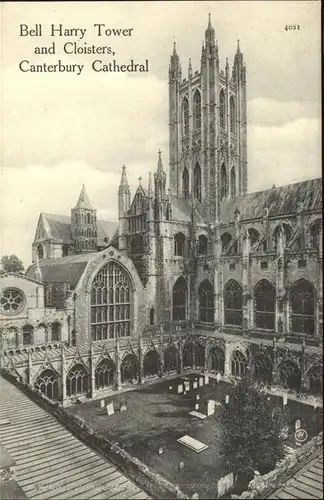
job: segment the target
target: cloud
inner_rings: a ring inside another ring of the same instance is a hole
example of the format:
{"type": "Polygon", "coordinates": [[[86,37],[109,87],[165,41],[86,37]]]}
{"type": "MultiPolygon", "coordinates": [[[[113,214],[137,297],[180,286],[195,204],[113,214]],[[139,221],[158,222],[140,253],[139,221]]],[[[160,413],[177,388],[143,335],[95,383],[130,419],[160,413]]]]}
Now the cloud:
{"type": "Polygon", "coordinates": [[[287,123],[303,118],[320,118],[320,106],[315,102],[287,101],[281,101],[263,97],[259,97],[248,101],[247,108],[248,122],[254,125],[270,126],[275,126],[279,127],[287,123]]]}

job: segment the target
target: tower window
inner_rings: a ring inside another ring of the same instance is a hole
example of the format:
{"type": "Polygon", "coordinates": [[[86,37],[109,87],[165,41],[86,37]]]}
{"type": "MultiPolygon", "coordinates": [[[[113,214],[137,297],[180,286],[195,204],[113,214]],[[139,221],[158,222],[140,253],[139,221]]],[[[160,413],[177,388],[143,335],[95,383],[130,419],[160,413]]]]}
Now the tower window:
{"type": "Polygon", "coordinates": [[[196,129],[200,129],[201,127],[201,95],[199,91],[197,90],[196,89],[194,96],[194,128],[196,129]]]}
{"type": "Polygon", "coordinates": [[[189,131],[189,106],[188,99],[186,98],[184,98],[182,106],[182,111],[183,129],[183,135],[188,135],[189,131]]]}
{"type": "Polygon", "coordinates": [[[228,196],[228,180],[227,176],[226,167],[224,163],[221,168],[221,183],[220,196],[221,200],[222,200],[228,196]]]}
{"type": "Polygon", "coordinates": [[[223,90],[221,90],[220,95],[220,126],[223,128],[225,128],[225,95],[223,90]]]}
{"type": "Polygon", "coordinates": [[[174,253],[176,256],[180,256],[184,257],[185,255],[185,237],[183,233],[177,233],[174,238],[174,253]]]}
{"type": "Polygon", "coordinates": [[[301,333],[311,335],[313,335],[315,330],[315,294],[313,286],[307,281],[302,279],[293,285],[291,291],[291,301],[292,323],[292,331],[296,333],[301,333]]]}
{"type": "Polygon", "coordinates": [[[186,313],[187,291],[187,285],[184,278],[180,277],[176,282],[173,289],[173,321],[186,320],[186,313]]]}
{"type": "Polygon", "coordinates": [[[231,196],[234,197],[236,196],[236,178],[235,169],[236,168],[232,167],[230,176],[231,192],[231,196]]]}
{"type": "Polygon", "coordinates": [[[235,102],[233,96],[231,96],[230,101],[230,127],[231,133],[235,134],[236,130],[236,119],[235,106],[235,102]]]}
{"type": "Polygon", "coordinates": [[[186,199],[190,198],[189,197],[189,176],[187,168],[185,167],[183,172],[182,179],[182,187],[183,197],[186,199]]]}
{"type": "Polygon", "coordinates": [[[201,202],[201,169],[199,165],[197,164],[194,171],[194,195],[196,199],[200,202],[201,202]]]}

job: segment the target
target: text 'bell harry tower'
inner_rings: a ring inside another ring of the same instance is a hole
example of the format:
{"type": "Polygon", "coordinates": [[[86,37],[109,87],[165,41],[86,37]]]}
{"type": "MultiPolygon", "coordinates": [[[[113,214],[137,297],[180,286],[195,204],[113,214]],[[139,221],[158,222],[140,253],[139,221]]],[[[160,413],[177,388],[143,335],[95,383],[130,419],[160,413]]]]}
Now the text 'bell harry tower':
{"type": "Polygon", "coordinates": [[[209,15],[208,27],[205,32],[205,40],[202,46],[200,71],[193,72],[190,59],[187,78],[182,78],[180,60],[174,43],[169,69],[170,184],[171,194],[183,198],[194,199],[200,206],[206,220],[211,223],[218,221],[221,200],[246,194],[247,190],[246,71],[238,40],[231,73],[227,58],[224,71],[219,69],[218,45],[209,15]]]}

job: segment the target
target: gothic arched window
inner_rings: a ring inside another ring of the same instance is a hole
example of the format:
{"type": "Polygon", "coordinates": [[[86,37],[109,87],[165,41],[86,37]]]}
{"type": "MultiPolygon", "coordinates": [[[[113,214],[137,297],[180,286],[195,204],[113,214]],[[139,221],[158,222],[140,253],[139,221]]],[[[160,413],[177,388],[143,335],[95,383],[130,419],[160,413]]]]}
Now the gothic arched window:
{"type": "Polygon", "coordinates": [[[88,393],[89,383],[89,375],[84,365],[78,363],[71,368],[67,375],[66,380],[66,391],[68,397],[73,396],[84,394],[88,393]]]}
{"type": "Polygon", "coordinates": [[[38,244],[37,247],[37,251],[38,259],[41,260],[44,258],[44,249],[42,244],[38,244]]]}
{"type": "Polygon", "coordinates": [[[150,325],[154,325],[155,321],[155,313],[154,308],[151,308],[150,311],[149,315],[150,317],[150,325]]]}
{"type": "Polygon", "coordinates": [[[129,354],[127,355],[126,355],[121,364],[121,379],[123,384],[126,380],[132,383],[138,379],[139,369],[139,362],[137,357],[133,354],[129,354]]]}
{"type": "Polygon", "coordinates": [[[200,129],[201,127],[201,96],[200,91],[196,90],[194,95],[193,106],[194,125],[194,129],[200,129]]]}
{"type": "Polygon", "coordinates": [[[102,340],[110,338],[130,336],[131,330],[131,283],[127,273],[120,265],[114,262],[108,262],[97,274],[94,279],[91,290],[91,330],[92,340],[102,340]]]}
{"type": "Polygon", "coordinates": [[[279,379],[282,386],[286,389],[294,390],[299,392],[301,387],[301,373],[300,369],[296,363],[288,359],[281,363],[279,370],[279,379]]]}
{"type": "Polygon", "coordinates": [[[230,181],[231,197],[235,197],[236,195],[236,178],[235,169],[236,168],[232,167],[230,175],[230,181]]]}
{"type": "Polygon", "coordinates": [[[254,377],[259,383],[270,384],[272,377],[272,362],[269,356],[261,352],[254,357],[253,361],[254,373],[254,377]]]}
{"type": "Polygon", "coordinates": [[[220,126],[223,128],[225,128],[225,115],[226,111],[225,104],[225,95],[223,90],[221,90],[220,93],[220,126]]]}
{"type": "Polygon", "coordinates": [[[174,253],[176,256],[180,256],[184,257],[185,255],[185,235],[182,233],[177,233],[174,238],[174,253]]]}
{"type": "Polygon", "coordinates": [[[231,133],[235,134],[236,130],[236,117],[235,106],[235,102],[233,96],[231,96],[230,99],[230,129],[231,133]]]}
{"type": "Polygon", "coordinates": [[[228,180],[226,168],[224,162],[221,168],[221,178],[220,195],[220,199],[222,200],[228,196],[228,180]]]}
{"type": "Polygon", "coordinates": [[[158,374],[160,370],[160,357],[158,353],[154,348],[146,353],[143,363],[144,372],[144,376],[153,376],[158,374]]]}
{"type": "Polygon", "coordinates": [[[208,251],[208,240],[206,236],[202,235],[200,235],[198,239],[198,254],[201,255],[207,255],[208,251]]]}
{"type": "Polygon", "coordinates": [[[245,373],[246,369],[247,361],[245,357],[240,351],[236,350],[237,351],[234,351],[232,355],[231,366],[231,374],[237,377],[243,377],[245,373]]]}
{"type": "Polygon", "coordinates": [[[210,367],[212,371],[218,372],[223,375],[225,370],[225,355],[223,350],[217,346],[213,346],[215,347],[212,347],[209,354],[210,356],[210,367]]]}
{"type": "Polygon", "coordinates": [[[254,294],[255,318],[255,327],[270,330],[274,330],[275,326],[275,310],[276,290],[274,286],[267,280],[263,279],[255,285],[254,294]]]}
{"type": "Polygon", "coordinates": [[[51,334],[51,341],[53,342],[57,342],[61,340],[61,324],[57,322],[53,322],[51,326],[52,331],[51,334]]]}
{"type": "Polygon", "coordinates": [[[197,163],[194,170],[194,196],[197,200],[201,202],[201,169],[199,165],[197,163]]]}
{"type": "Polygon", "coordinates": [[[242,289],[240,285],[234,280],[230,280],[226,285],[224,291],[224,300],[225,320],[225,324],[229,325],[242,326],[243,317],[242,308],[242,289]]]}
{"type": "Polygon", "coordinates": [[[254,246],[254,245],[259,238],[259,233],[256,229],[252,228],[249,228],[248,231],[249,234],[251,247],[254,246]]]}
{"type": "Polygon", "coordinates": [[[181,276],[176,282],[173,288],[173,321],[178,321],[186,319],[186,315],[187,293],[187,285],[185,279],[181,276]]]}
{"type": "Polygon", "coordinates": [[[183,197],[186,199],[190,198],[189,197],[189,176],[187,168],[185,167],[183,172],[182,179],[182,189],[183,197]]]}
{"type": "Polygon", "coordinates": [[[232,237],[229,233],[225,232],[227,233],[223,233],[221,236],[222,251],[225,251],[226,248],[229,244],[232,239],[232,237]]]}
{"type": "Polygon", "coordinates": [[[315,292],[312,284],[305,280],[301,279],[291,287],[291,302],[292,324],[292,332],[305,334],[309,335],[313,335],[315,331],[315,292]]]}
{"type": "Polygon", "coordinates": [[[310,237],[310,247],[315,250],[319,250],[320,240],[321,222],[318,218],[310,227],[309,233],[310,237]]]}
{"type": "Polygon", "coordinates": [[[103,389],[110,386],[114,385],[114,375],[116,368],[115,364],[110,358],[104,358],[98,365],[95,370],[95,386],[97,390],[103,389]]]}
{"type": "Polygon", "coordinates": [[[25,325],[23,328],[23,345],[29,345],[33,344],[34,329],[32,325],[25,325]]]}
{"type": "Polygon", "coordinates": [[[172,345],[165,350],[164,355],[164,360],[165,372],[169,372],[177,370],[178,362],[178,351],[176,347],[172,345]]]}
{"type": "Polygon", "coordinates": [[[292,235],[292,231],[289,225],[284,223],[280,225],[279,225],[274,229],[273,234],[273,239],[274,249],[276,249],[278,248],[279,238],[281,227],[283,230],[285,239],[285,243],[287,246],[287,244],[290,239],[292,235]]]}
{"type": "Polygon", "coordinates": [[[208,323],[214,323],[214,290],[212,286],[207,280],[201,283],[199,290],[199,320],[208,323]]]}
{"type": "Polygon", "coordinates": [[[188,135],[189,131],[189,106],[188,99],[186,98],[184,98],[182,105],[182,115],[183,131],[183,135],[188,135]]]}
{"type": "Polygon", "coordinates": [[[37,389],[43,393],[47,398],[54,400],[58,400],[59,396],[59,392],[58,375],[50,369],[45,370],[38,376],[34,385],[35,389],[37,389]]]}

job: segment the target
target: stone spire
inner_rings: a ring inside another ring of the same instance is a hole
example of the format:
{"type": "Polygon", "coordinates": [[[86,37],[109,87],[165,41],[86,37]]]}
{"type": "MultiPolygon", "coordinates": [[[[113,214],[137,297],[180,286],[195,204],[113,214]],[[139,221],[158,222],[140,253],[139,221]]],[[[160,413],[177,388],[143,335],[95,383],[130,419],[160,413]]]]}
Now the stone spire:
{"type": "Polygon", "coordinates": [[[124,164],[122,167],[121,181],[120,182],[119,189],[118,193],[125,192],[129,191],[129,186],[127,178],[126,170],[126,166],[124,164]]]}
{"type": "Polygon", "coordinates": [[[166,174],[163,169],[163,167],[161,155],[161,150],[159,150],[158,153],[158,159],[157,170],[155,174],[154,175],[155,193],[155,197],[157,198],[164,199],[166,196],[166,174]]]}
{"type": "Polygon", "coordinates": [[[153,197],[153,188],[152,177],[152,173],[153,172],[149,171],[148,189],[148,197],[151,198],[153,197]]]}
{"type": "Polygon", "coordinates": [[[79,198],[75,207],[75,209],[82,209],[93,210],[93,208],[86,192],[85,186],[83,184],[82,188],[79,198]]]}
{"type": "Polygon", "coordinates": [[[208,21],[208,25],[206,30],[205,33],[205,37],[206,49],[215,46],[215,30],[212,25],[211,20],[211,14],[209,13],[208,21]]]}
{"type": "Polygon", "coordinates": [[[169,79],[172,80],[177,80],[177,79],[181,80],[181,66],[179,57],[176,48],[176,42],[174,41],[172,54],[170,58],[169,71],[169,79]]]}

